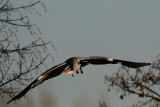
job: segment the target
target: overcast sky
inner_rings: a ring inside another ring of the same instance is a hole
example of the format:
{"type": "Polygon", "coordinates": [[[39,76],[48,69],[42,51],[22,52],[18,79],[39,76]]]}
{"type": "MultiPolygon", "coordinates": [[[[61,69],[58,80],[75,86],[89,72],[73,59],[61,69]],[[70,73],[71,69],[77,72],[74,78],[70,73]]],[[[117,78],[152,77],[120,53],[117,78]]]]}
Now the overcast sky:
{"type": "MultiPolygon", "coordinates": [[[[91,0],[45,0],[44,3],[47,9],[47,13],[43,13],[41,17],[34,17],[32,20],[38,25],[42,32],[44,40],[53,42],[57,50],[53,55],[54,59],[54,63],[51,61],[47,63],[49,68],[64,61],[68,58],[74,56],[103,56],[120,59],[133,61],[152,62],[155,58],[160,52],[160,1],[158,0],[91,0]]],[[[84,74],[82,75],[80,74],[73,77],[66,75],[59,76],[58,78],[52,79],[46,82],[28,93],[35,95],[35,98],[38,97],[38,92],[42,92],[43,88],[49,87],[48,88],[46,93],[51,93],[58,101],[58,107],[73,107],[73,105],[76,101],[80,100],[82,96],[86,96],[86,99],[91,99],[88,101],[94,105],[91,107],[98,107],[98,101],[105,101],[108,105],[108,107],[121,107],[126,105],[130,105],[134,104],[138,100],[134,100],[138,97],[131,97],[127,98],[123,101],[119,99],[119,94],[116,94],[113,90],[109,95],[107,92],[107,87],[104,83],[104,74],[111,74],[117,71],[120,65],[115,65],[93,66],[90,65],[84,68],[84,74]]],[[[84,100],[84,102],[88,100],[84,100]]],[[[84,103],[84,107],[86,107],[84,103]]]]}

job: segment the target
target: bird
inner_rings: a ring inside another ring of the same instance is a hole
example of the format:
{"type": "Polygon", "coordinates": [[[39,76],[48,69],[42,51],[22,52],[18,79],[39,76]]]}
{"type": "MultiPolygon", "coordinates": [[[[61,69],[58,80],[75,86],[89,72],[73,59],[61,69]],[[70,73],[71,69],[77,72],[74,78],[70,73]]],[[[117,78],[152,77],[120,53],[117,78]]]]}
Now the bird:
{"type": "Polygon", "coordinates": [[[139,62],[134,62],[122,60],[109,58],[108,57],[96,56],[83,57],[79,57],[75,56],[77,57],[72,57],[68,59],[64,62],[49,69],[43,73],[37,78],[32,82],[23,90],[17,95],[7,102],[8,105],[11,102],[21,98],[22,97],[30,90],[34,88],[42,83],[47,80],[55,77],[58,76],[63,73],[70,75],[72,75],[74,77],[77,72],[78,75],[79,71],[83,74],[82,67],[84,67],[89,64],[96,65],[113,64],[120,64],[127,67],[133,68],[137,68],[145,66],[151,65],[151,63],[139,62]]]}

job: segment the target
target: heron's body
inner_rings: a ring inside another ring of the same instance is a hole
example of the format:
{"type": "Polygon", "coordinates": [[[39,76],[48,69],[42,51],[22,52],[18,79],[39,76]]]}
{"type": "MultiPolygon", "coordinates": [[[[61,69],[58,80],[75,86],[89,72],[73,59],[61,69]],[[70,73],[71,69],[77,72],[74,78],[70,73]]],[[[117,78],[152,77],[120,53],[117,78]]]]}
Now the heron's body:
{"type": "Polygon", "coordinates": [[[70,58],[63,63],[62,63],[51,68],[50,69],[43,73],[29,85],[22,91],[16,96],[11,99],[11,100],[7,102],[10,103],[10,102],[20,98],[26,94],[29,90],[37,86],[42,83],[46,80],[50,79],[59,75],[63,73],[65,73],[69,75],[75,76],[76,72],[77,74],[79,70],[80,70],[82,74],[84,72],[81,69],[83,67],[89,64],[99,65],[100,64],[121,64],[121,65],[133,68],[137,68],[145,66],[150,65],[150,63],[143,63],[127,61],[115,59],[105,57],[97,56],[91,56],[89,57],[74,57],[70,58]]]}
{"type": "Polygon", "coordinates": [[[73,75],[73,77],[80,68],[81,68],[81,64],[80,63],[81,57],[71,57],[73,58],[69,58],[66,62],[66,63],[70,63],[69,64],[71,68],[71,70],[66,74],[73,75]]]}

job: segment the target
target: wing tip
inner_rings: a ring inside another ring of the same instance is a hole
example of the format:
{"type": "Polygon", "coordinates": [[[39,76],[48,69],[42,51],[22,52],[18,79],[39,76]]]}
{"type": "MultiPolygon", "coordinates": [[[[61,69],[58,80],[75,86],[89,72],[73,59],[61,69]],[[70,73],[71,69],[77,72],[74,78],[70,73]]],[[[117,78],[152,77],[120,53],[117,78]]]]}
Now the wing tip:
{"type": "Polygon", "coordinates": [[[147,65],[151,65],[151,63],[146,63],[147,65]]]}
{"type": "Polygon", "coordinates": [[[151,65],[151,63],[141,63],[140,65],[135,68],[137,68],[147,66],[151,65]]]}
{"type": "Polygon", "coordinates": [[[8,104],[14,100],[15,99],[12,99],[8,101],[7,104],[8,104]]]}
{"type": "Polygon", "coordinates": [[[152,64],[150,63],[144,63],[146,62],[142,63],[143,66],[148,66],[152,64]]]}

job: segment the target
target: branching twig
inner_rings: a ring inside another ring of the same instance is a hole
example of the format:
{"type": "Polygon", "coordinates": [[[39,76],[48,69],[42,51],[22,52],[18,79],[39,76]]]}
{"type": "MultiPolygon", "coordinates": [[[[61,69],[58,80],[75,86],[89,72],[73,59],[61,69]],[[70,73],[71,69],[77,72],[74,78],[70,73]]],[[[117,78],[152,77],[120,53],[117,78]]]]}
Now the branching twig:
{"type": "MultiPolygon", "coordinates": [[[[160,62],[158,58],[156,61],[154,61],[152,65],[148,71],[142,71],[141,69],[137,69],[134,73],[129,71],[129,70],[122,67],[118,72],[111,76],[107,75],[105,77],[106,83],[110,83],[109,86],[111,88],[112,86],[112,88],[116,87],[117,92],[121,92],[121,94],[120,98],[122,98],[127,95],[131,95],[133,94],[137,95],[142,98],[145,97],[150,99],[146,101],[141,104],[141,106],[145,105],[151,102],[154,101],[155,103],[156,104],[160,102],[160,96],[159,89],[156,88],[160,88],[159,84],[158,86],[160,79],[160,70],[156,69],[155,68],[155,67],[159,68],[160,62]],[[146,103],[147,101],[148,103],[146,103]]],[[[110,90],[109,88],[109,92],[110,90]]]]}

